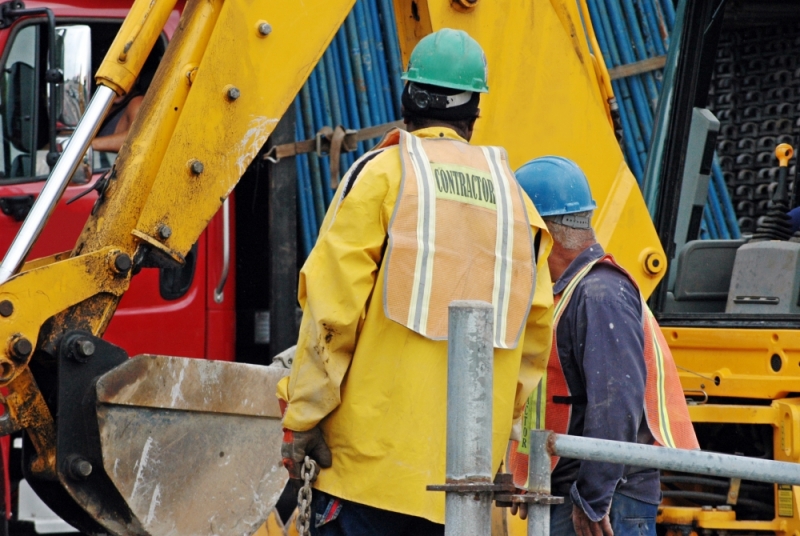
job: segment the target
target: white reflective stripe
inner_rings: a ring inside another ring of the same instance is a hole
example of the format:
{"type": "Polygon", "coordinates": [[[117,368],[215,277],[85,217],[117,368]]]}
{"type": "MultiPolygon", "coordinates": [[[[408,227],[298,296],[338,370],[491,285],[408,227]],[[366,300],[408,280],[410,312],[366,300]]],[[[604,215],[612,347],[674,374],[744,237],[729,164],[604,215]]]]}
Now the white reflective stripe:
{"type": "Polygon", "coordinates": [[[417,242],[417,253],[407,326],[421,335],[425,336],[427,332],[427,324],[432,282],[435,247],[435,195],[433,189],[433,174],[430,167],[430,163],[420,140],[412,134],[403,134],[402,138],[406,146],[416,179],[418,193],[417,242]]]}
{"type": "Polygon", "coordinates": [[[511,189],[508,179],[502,170],[500,162],[502,157],[499,150],[495,147],[482,147],[495,187],[497,205],[497,223],[495,257],[494,285],[492,300],[495,315],[494,324],[494,347],[499,348],[508,348],[506,341],[506,336],[513,264],[514,225],[513,216],[513,209],[511,205],[511,189]]]}

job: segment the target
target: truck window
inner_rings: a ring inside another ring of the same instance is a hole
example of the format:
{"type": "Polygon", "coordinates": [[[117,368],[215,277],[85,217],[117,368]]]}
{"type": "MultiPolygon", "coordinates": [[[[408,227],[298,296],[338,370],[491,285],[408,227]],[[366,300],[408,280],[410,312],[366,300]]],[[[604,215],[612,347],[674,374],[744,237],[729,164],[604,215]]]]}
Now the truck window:
{"type": "Polygon", "coordinates": [[[20,29],[14,36],[3,70],[0,112],[2,119],[2,151],[0,151],[0,181],[34,176],[42,167],[47,170],[44,154],[39,149],[44,149],[47,142],[46,116],[40,111],[41,85],[39,64],[41,56],[40,25],[30,25],[20,29]]]}

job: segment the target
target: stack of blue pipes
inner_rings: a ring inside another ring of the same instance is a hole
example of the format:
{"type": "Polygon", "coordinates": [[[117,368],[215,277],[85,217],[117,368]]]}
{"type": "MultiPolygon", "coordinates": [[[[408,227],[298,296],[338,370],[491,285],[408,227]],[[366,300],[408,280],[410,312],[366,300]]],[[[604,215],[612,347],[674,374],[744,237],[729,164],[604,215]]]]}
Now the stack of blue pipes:
{"type": "MultiPolygon", "coordinates": [[[[356,130],[395,121],[400,118],[401,72],[402,68],[392,0],[358,0],[295,101],[297,140],[311,139],[324,126],[341,126],[356,130]]],[[[600,49],[609,70],[667,54],[669,34],[675,23],[675,8],[671,0],[586,0],[600,49]]],[[[662,80],[662,69],[611,80],[619,106],[623,129],[623,150],[627,163],[641,186],[662,80]]],[[[330,157],[311,154],[297,155],[298,181],[298,207],[301,224],[302,251],[306,257],[316,241],[320,225],[334,193],[330,186],[330,157]]],[[[708,200],[701,228],[701,238],[737,238],[741,237],[735,214],[720,166],[715,157],[708,200]]],[[[341,154],[340,169],[344,171],[377,140],[360,142],[357,152],[341,154]]]]}
{"type": "MultiPolygon", "coordinates": [[[[402,91],[400,54],[392,0],[358,0],[295,101],[297,140],[311,139],[324,126],[334,127],[338,125],[357,130],[394,121],[400,118],[400,96],[402,91]]],[[[311,154],[297,156],[298,182],[298,209],[300,213],[302,250],[307,257],[317,238],[318,231],[333,194],[330,184],[330,157],[311,154]]],[[[340,169],[344,172],[378,140],[360,142],[356,152],[341,154],[340,169]]]]}
{"type": "MultiPolygon", "coordinates": [[[[612,84],[619,106],[623,130],[623,149],[627,163],[641,186],[653,129],[655,114],[661,89],[663,69],[655,69],[635,75],[614,79],[613,72],[615,68],[666,55],[669,44],[669,36],[675,24],[676,11],[672,0],[586,0],[597,39],[607,67],[612,73],[612,84]]],[[[741,237],[736,216],[720,165],[715,157],[713,163],[708,198],[701,226],[701,239],[728,239],[741,237]]]]}

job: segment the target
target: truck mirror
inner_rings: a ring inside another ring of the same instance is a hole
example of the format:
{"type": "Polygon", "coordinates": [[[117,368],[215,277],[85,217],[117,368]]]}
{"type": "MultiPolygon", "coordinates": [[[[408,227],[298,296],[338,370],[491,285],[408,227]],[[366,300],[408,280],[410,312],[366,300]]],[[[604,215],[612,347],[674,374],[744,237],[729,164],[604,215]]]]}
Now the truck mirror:
{"type": "Polygon", "coordinates": [[[57,129],[62,132],[66,129],[72,130],[78,123],[88,104],[89,100],[91,81],[91,28],[86,25],[71,25],[56,27],[56,66],[63,74],[63,82],[57,85],[55,93],[57,116],[57,129]]]}
{"type": "Polygon", "coordinates": [[[35,106],[35,93],[29,89],[34,87],[35,73],[34,67],[21,61],[14,63],[8,68],[6,82],[3,93],[3,99],[5,103],[5,113],[3,117],[3,125],[4,137],[19,151],[29,153],[35,149],[33,141],[35,106]]]}

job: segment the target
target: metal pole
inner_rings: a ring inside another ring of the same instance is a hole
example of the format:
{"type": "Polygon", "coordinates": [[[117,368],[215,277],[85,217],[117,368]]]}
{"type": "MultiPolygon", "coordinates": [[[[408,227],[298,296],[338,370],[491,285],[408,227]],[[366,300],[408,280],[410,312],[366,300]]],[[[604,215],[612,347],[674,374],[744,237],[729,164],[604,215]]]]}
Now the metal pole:
{"type": "MultiPolygon", "coordinates": [[[[480,301],[454,301],[449,305],[446,476],[448,483],[492,483],[492,429],[493,357],[492,333],[493,329],[493,307],[488,303],[480,301]]],[[[445,536],[485,536],[491,533],[492,492],[446,492],[445,536]]]]}
{"type": "Polygon", "coordinates": [[[675,471],[704,475],[792,485],[800,485],[800,465],[794,463],[782,462],[693,450],[686,450],[566,435],[555,434],[547,432],[531,432],[548,436],[547,445],[551,454],[567,458],[613,463],[675,471]]]}
{"type": "Polygon", "coordinates": [[[674,28],[671,33],[666,65],[664,70],[661,94],[656,114],[655,127],[650,144],[643,183],[643,190],[646,203],[651,215],[655,218],[662,169],[665,153],[665,148],[677,79],[678,62],[680,58],[680,53],[684,21],[686,9],[686,0],[679,0],[674,28]]]}
{"type": "MultiPolygon", "coordinates": [[[[276,164],[269,164],[269,238],[268,243],[271,253],[270,258],[270,290],[269,299],[270,321],[270,356],[274,356],[295,344],[297,340],[298,327],[296,310],[297,298],[296,294],[297,284],[297,197],[298,167],[295,158],[287,158],[276,164]]],[[[293,104],[283,116],[271,137],[271,143],[276,145],[294,141],[296,114],[293,104]]]]}
{"type": "MultiPolygon", "coordinates": [[[[537,494],[550,495],[551,489],[551,459],[547,447],[547,441],[550,435],[547,431],[533,429],[530,434],[529,467],[529,473],[528,492],[537,494]]],[[[550,504],[528,504],[528,517],[527,532],[528,536],[550,536],[550,504]]]]}
{"type": "Polygon", "coordinates": [[[87,109],[60,157],[53,168],[48,179],[8,250],[0,266],[0,284],[4,283],[16,273],[25,261],[33,245],[44,228],[82,158],[88,148],[116,95],[115,91],[101,84],[97,89],[87,109]]]}

